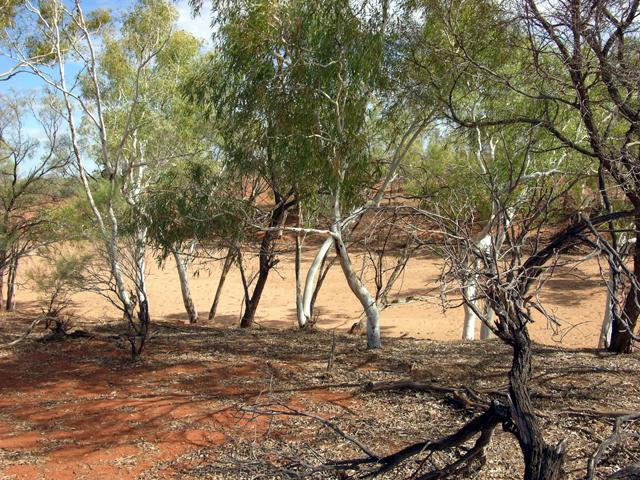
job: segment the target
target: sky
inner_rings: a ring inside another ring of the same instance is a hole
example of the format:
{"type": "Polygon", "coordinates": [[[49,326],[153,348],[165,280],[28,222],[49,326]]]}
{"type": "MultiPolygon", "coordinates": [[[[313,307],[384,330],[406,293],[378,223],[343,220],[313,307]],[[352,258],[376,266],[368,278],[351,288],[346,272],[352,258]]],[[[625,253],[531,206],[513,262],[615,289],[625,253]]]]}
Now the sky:
{"type": "MultiPolygon", "coordinates": [[[[205,45],[210,42],[211,34],[211,13],[209,9],[203,8],[201,13],[197,18],[193,17],[187,0],[176,0],[172,2],[180,15],[177,22],[177,28],[188,32],[202,40],[205,45]]],[[[17,93],[37,96],[43,89],[45,85],[43,81],[34,75],[26,73],[21,73],[5,81],[0,81],[0,95],[11,95],[17,93]]],[[[135,0],[81,0],[81,4],[85,13],[98,8],[105,8],[111,10],[113,16],[119,16],[135,3],[135,0]]],[[[33,117],[23,118],[23,127],[27,134],[35,139],[43,136],[38,123],[33,117]]],[[[7,71],[14,65],[13,61],[2,54],[2,50],[0,47],[0,73],[7,71]]],[[[73,79],[79,70],[79,63],[67,62],[67,79],[73,79]]],[[[69,2],[72,0],[64,0],[69,2]]]]}
{"type": "MultiPolygon", "coordinates": [[[[187,0],[178,0],[173,2],[179,14],[179,18],[177,24],[178,29],[187,31],[207,44],[210,40],[211,35],[210,18],[210,10],[203,8],[202,13],[196,18],[193,17],[187,0]]],[[[23,91],[39,89],[43,86],[40,80],[30,75],[20,75],[7,81],[0,81],[0,93],[7,93],[13,90],[23,91]]],[[[81,4],[85,12],[93,10],[97,8],[105,8],[111,10],[114,15],[120,14],[133,4],[135,0],[82,0],[81,4]]],[[[0,72],[7,71],[14,63],[5,57],[0,55],[0,72]]],[[[68,73],[72,74],[75,72],[71,71],[68,73]]]]}

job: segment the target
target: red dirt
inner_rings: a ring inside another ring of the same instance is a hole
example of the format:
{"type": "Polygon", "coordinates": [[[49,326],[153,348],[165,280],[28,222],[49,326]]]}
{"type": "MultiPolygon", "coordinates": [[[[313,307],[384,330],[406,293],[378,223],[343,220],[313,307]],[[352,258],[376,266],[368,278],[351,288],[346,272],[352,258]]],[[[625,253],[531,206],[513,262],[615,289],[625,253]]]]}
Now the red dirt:
{"type": "MultiPolygon", "coordinates": [[[[12,349],[0,348],[0,479],[71,479],[205,479],[255,478],[247,474],[236,476],[234,463],[255,452],[260,462],[278,462],[281,456],[309,455],[308,447],[347,459],[358,453],[314,420],[291,417],[272,417],[254,411],[266,403],[282,405],[330,419],[380,452],[456,430],[470,415],[444,399],[413,392],[371,394],[361,387],[368,382],[406,378],[490,391],[503,388],[509,363],[509,350],[498,342],[441,342],[389,339],[381,352],[367,352],[358,337],[336,335],[334,370],[327,372],[328,353],[334,350],[332,335],[322,332],[218,329],[165,322],[154,325],[154,334],[141,361],[131,363],[126,347],[100,337],[44,343],[37,341],[40,332],[12,349]],[[227,471],[221,462],[232,462],[227,471]]],[[[580,478],[586,459],[611,429],[608,418],[585,420],[584,414],[573,415],[573,411],[637,409],[639,356],[609,356],[591,351],[574,351],[538,346],[533,389],[540,395],[541,420],[552,442],[569,436],[571,478],[580,478]]],[[[488,454],[488,467],[473,478],[507,480],[521,469],[517,446],[508,433],[499,433],[488,454]]],[[[0,345],[21,333],[28,321],[5,315],[0,320],[0,345]]],[[[638,453],[633,450],[619,452],[604,466],[612,471],[638,453]]],[[[95,327],[100,334],[113,332],[95,327]]]]}
{"type": "MultiPolygon", "coordinates": [[[[553,278],[545,284],[543,294],[546,308],[561,320],[560,329],[552,329],[544,319],[530,326],[532,339],[540,343],[575,348],[592,348],[597,346],[606,295],[606,288],[600,274],[597,261],[591,260],[571,268],[559,267],[553,278]]],[[[450,341],[461,339],[464,313],[453,291],[451,309],[443,311],[438,283],[442,261],[432,257],[420,256],[410,260],[402,278],[392,292],[390,300],[420,297],[422,301],[395,304],[381,313],[382,335],[388,337],[404,337],[450,341]]],[[[222,262],[210,262],[204,265],[190,267],[191,273],[200,273],[190,278],[191,291],[202,324],[217,327],[238,326],[243,290],[238,269],[231,269],[225,286],[215,322],[206,321],[218,278],[222,262]]],[[[293,256],[281,255],[277,268],[270,276],[257,312],[256,321],[263,326],[273,328],[290,328],[296,325],[293,256]]],[[[335,266],[330,271],[319,294],[316,306],[319,327],[346,332],[361,316],[362,308],[348,287],[340,268],[335,266]]],[[[148,291],[152,320],[173,320],[188,323],[182,301],[177,273],[171,258],[161,270],[154,258],[149,258],[148,291]]],[[[85,293],[74,296],[74,310],[78,318],[99,322],[120,320],[122,315],[104,299],[96,294],[85,293]]],[[[29,284],[25,284],[17,291],[18,308],[26,312],[37,310],[42,303],[29,284]]],[[[309,266],[315,251],[312,247],[305,252],[303,267],[309,266]]],[[[360,265],[363,259],[358,255],[354,255],[353,264],[360,265]]],[[[248,268],[247,276],[250,277],[256,266],[255,261],[248,268]]],[[[24,261],[24,272],[30,269],[29,262],[24,261]]]]}
{"type": "MultiPolygon", "coordinates": [[[[27,459],[2,470],[2,456],[0,462],[1,478],[31,479],[96,479],[135,478],[142,472],[162,462],[171,461],[195,449],[224,443],[230,434],[248,436],[261,433],[267,427],[266,418],[244,418],[231,408],[236,401],[255,397],[259,390],[244,387],[264,377],[265,364],[253,362],[232,366],[217,362],[188,362],[165,366],[150,364],[144,360],[139,365],[130,365],[124,352],[105,342],[94,340],[59,344],[39,345],[0,359],[0,451],[19,452],[35,459],[31,462],[27,459]]],[[[311,391],[297,396],[297,401],[324,402],[346,406],[352,403],[349,394],[311,391]]],[[[166,346],[151,346],[148,357],[171,352],[166,346]]]]}
{"type": "MultiPolygon", "coordinates": [[[[153,266],[149,280],[152,316],[176,334],[174,338],[152,338],[141,362],[130,364],[127,350],[105,340],[87,339],[41,344],[29,339],[15,349],[0,349],[0,479],[132,479],[144,474],[146,478],[186,478],[183,473],[198,464],[199,451],[259,437],[272,427],[269,418],[248,413],[239,406],[260,400],[276,384],[295,390],[280,390],[289,406],[317,412],[340,410],[352,419],[361,416],[357,408],[363,400],[348,391],[319,388],[331,339],[325,338],[322,347],[298,333],[286,347],[271,345],[274,335],[258,331],[238,333],[232,329],[217,331],[209,328],[236,325],[242,292],[236,271],[229,276],[218,320],[206,328],[186,326],[176,274],[172,265],[161,271],[153,266]],[[307,388],[310,375],[319,383],[307,388]]],[[[442,312],[435,289],[439,263],[430,258],[412,259],[397,296],[426,295],[430,301],[397,305],[383,312],[383,336],[458,340],[462,327],[461,308],[442,312]]],[[[561,345],[574,348],[596,346],[605,293],[594,261],[559,273],[545,287],[546,306],[560,317],[567,333],[561,345]]],[[[464,343],[432,344],[436,351],[463,349],[444,361],[433,360],[427,351],[424,364],[415,364],[417,346],[401,359],[356,351],[362,339],[353,339],[347,353],[353,357],[346,371],[360,379],[385,374],[415,378],[457,378],[477,362],[478,351],[467,359],[464,343]]],[[[259,312],[259,324],[284,329],[295,325],[292,261],[285,256],[269,281],[259,312]]],[[[361,312],[337,268],[331,271],[318,301],[321,328],[348,329],[361,312]]],[[[76,296],[78,325],[92,332],[117,318],[116,312],[96,296],[85,294],[76,296]]],[[[211,276],[204,273],[192,280],[192,289],[201,317],[205,319],[219,270],[217,264],[211,276]]],[[[24,331],[28,318],[0,316],[0,345],[24,331]]],[[[553,344],[560,339],[543,321],[532,324],[532,336],[538,343],[553,344]]],[[[18,293],[19,308],[26,314],[37,309],[37,296],[26,285],[18,293]]],[[[502,385],[505,377],[490,367],[461,382],[478,381],[478,375],[490,375],[490,380],[502,385]]],[[[405,444],[404,435],[381,440],[386,447],[405,444]]],[[[580,387],[580,381],[567,378],[569,390],[580,387]]],[[[509,478],[509,474],[497,469],[494,478],[509,478]]],[[[503,457],[507,473],[510,467],[510,452],[503,457]]],[[[295,435],[306,439],[314,429],[295,435]]]]}

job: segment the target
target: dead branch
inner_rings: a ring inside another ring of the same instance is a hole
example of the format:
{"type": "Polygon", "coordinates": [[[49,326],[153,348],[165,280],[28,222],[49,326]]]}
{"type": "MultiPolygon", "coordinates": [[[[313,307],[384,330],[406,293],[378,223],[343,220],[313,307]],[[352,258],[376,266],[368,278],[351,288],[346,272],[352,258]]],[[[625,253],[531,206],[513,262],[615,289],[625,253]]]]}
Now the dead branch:
{"type": "MultiPolygon", "coordinates": [[[[640,412],[634,412],[634,413],[617,418],[614,423],[612,434],[603,441],[600,444],[594,453],[589,459],[587,465],[587,473],[586,480],[593,480],[595,475],[597,466],[602,456],[606,450],[614,444],[628,438],[633,438],[640,439],[640,434],[624,431],[622,427],[625,424],[640,419],[640,412]]],[[[617,473],[611,478],[627,478],[627,477],[618,476],[616,477],[617,473]]],[[[638,477],[630,476],[628,478],[636,478],[638,477]]]]}
{"type": "MultiPolygon", "coordinates": [[[[374,392],[394,390],[407,390],[451,395],[454,401],[462,407],[467,409],[476,408],[486,408],[490,405],[489,401],[482,399],[479,393],[468,387],[462,387],[458,388],[441,386],[429,383],[422,383],[409,380],[401,380],[399,381],[369,383],[365,385],[364,390],[370,392],[374,392]]],[[[505,396],[504,392],[491,391],[482,393],[491,393],[505,396]]]]}
{"type": "Polygon", "coordinates": [[[4,345],[8,347],[14,346],[26,339],[36,326],[43,321],[52,320],[56,320],[51,317],[47,316],[40,316],[33,320],[29,326],[23,334],[17,339],[4,345]]]}
{"type": "Polygon", "coordinates": [[[436,470],[418,475],[419,471],[415,472],[413,478],[425,480],[440,479],[454,475],[470,467],[473,461],[477,459],[483,464],[485,448],[489,443],[496,426],[501,423],[506,424],[510,422],[509,408],[499,403],[494,401],[484,413],[471,420],[456,432],[450,435],[435,441],[425,441],[416,443],[378,460],[370,459],[359,459],[352,461],[340,462],[336,465],[358,469],[361,465],[376,463],[378,467],[365,471],[359,478],[371,478],[388,472],[396,468],[410,458],[420,454],[437,452],[459,447],[480,433],[473,447],[466,452],[463,456],[454,462],[436,470]]]}
{"type": "Polygon", "coordinates": [[[310,418],[319,422],[326,427],[330,429],[343,438],[356,446],[371,459],[378,460],[380,457],[374,453],[365,445],[356,438],[346,433],[334,423],[326,419],[316,415],[300,411],[282,403],[271,403],[257,408],[251,407],[245,407],[241,408],[242,411],[249,412],[260,415],[277,415],[294,416],[310,418]]]}

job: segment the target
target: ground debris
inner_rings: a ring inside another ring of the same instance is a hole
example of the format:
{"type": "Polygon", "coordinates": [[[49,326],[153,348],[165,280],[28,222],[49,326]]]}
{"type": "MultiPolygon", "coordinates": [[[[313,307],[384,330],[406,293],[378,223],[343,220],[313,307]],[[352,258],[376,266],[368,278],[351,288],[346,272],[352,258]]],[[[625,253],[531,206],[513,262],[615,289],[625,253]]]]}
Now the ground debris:
{"type": "MultiPolygon", "coordinates": [[[[10,349],[0,350],[0,478],[64,478],[71,471],[79,478],[166,479],[340,478],[336,472],[323,470],[324,464],[361,455],[357,447],[317,420],[326,419],[380,456],[416,442],[439,438],[455,431],[476,415],[479,407],[454,400],[462,393],[477,403],[503,399],[510,360],[510,349],[496,341],[469,343],[388,338],[381,352],[366,351],[358,337],[337,335],[320,331],[219,329],[167,323],[156,326],[148,351],[140,361],[132,364],[127,353],[107,338],[108,328],[92,339],[45,344],[37,342],[37,335],[10,349]],[[316,417],[260,414],[265,405],[282,405],[316,417]],[[392,386],[398,381],[403,388],[374,388],[370,386],[392,386]],[[326,368],[330,354],[333,362],[330,373],[326,368]]],[[[549,444],[566,438],[568,449],[567,478],[584,478],[587,462],[600,443],[609,436],[617,414],[640,410],[640,355],[616,356],[589,350],[572,350],[536,345],[533,388],[535,401],[549,444]]],[[[467,472],[468,478],[511,479],[522,467],[518,447],[511,435],[498,429],[487,451],[485,467],[467,472]]],[[[596,478],[605,478],[623,467],[640,461],[638,442],[631,437],[607,448],[600,459],[596,478]]],[[[461,449],[434,454],[428,460],[436,468],[455,459],[461,449]]],[[[3,321],[0,336],[10,338],[24,328],[3,321]]],[[[418,464],[408,461],[403,470],[381,478],[409,477],[418,464]]],[[[639,433],[637,422],[626,427],[630,433],[639,433]]]]}

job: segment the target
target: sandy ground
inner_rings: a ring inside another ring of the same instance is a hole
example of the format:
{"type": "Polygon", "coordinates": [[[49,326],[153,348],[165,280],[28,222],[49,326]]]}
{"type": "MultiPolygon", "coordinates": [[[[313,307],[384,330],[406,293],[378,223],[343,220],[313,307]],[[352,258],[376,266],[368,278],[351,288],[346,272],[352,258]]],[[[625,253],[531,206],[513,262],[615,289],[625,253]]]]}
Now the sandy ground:
{"type": "MultiPolygon", "coordinates": [[[[545,285],[543,298],[546,308],[561,321],[561,328],[553,328],[542,318],[530,327],[532,338],[539,343],[560,345],[573,348],[596,347],[605,300],[604,283],[600,275],[597,262],[593,260],[571,268],[562,268],[545,285]]],[[[393,292],[397,297],[422,296],[426,300],[390,306],[382,315],[382,336],[440,340],[457,340],[461,338],[463,310],[458,306],[443,312],[437,282],[440,271],[440,261],[430,256],[411,259],[404,276],[393,292]]],[[[222,262],[213,262],[199,267],[191,266],[190,287],[202,323],[214,327],[235,326],[239,321],[242,292],[240,276],[236,267],[231,271],[227,280],[216,320],[212,323],[206,320],[218,279],[222,262]]],[[[276,270],[270,276],[257,315],[257,321],[261,326],[283,328],[296,327],[293,257],[288,255],[282,255],[276,270]]],[[[319,328],[348,330],[358,319],[362,309],[348,287],[339,266],[335,265],[329,273],[317,301],[318,323],[319,328]]],[[[156,261],[150,257],[148,285],[152,318],[176,321],[187,321],[181,297],[178,277],[171,257],[163,268],[159,268],[156,261]]],[[[74,312],[77,317],[102,321],[118,318],[118,313],[106,300],[94,294],[85,293],[74,296],[74,312]]],[[[24,311],[39,308],[40,302],[31,285],[24,282],[18,292],[18,309],[24,311]]],[[[303,267],[308,266],[314,253],[314,249],[307,249],[303,267]]],[[[28,270],[35,260],[30,260],[23,265],[23,273],[28,270]]],[[[361,265],[361,259],[354,255],[354,265],[361,265]]]]}
{"type": "MultiPolygon", "coordinates": [[[[238,323],[242,291],[238,271],[231,272],[216,322],[205,322],[219,273],[219,263],[191,278],[191,287],[203,320],[200,325],[189,325],[183,310],[177,274],[172,264],[161,270],[150,260],[149,293],[155,323],[153,336],[140,360],[131,362],[126,344],[110,339],[118,330],[116,310],[100,297],[85,293],[75,297],[76,327],[98,334],[87,338],[43,342],[41,329],[13,348],[4,346],[23,333],[40,301],[27,282],[20,287],[18,314],[0,313],[0,479],[91,480],[176,480],[290,478],[281,472],[293,458],[314,464],[362,456],[350,443],[310,417],[264,415],[262,409],[291,408],[327,419],[384,455],[413,443],[450,434],[479,413],[479,408],[461,406],[455,394],[443,394],[438,386],[452,387],[458,393],[472,390],[484,400],[506,401],[505,378],[510,364],[510,350],[499,341],[461,342],[462,308],[441,311],[437,286],[439,261],[425,256],[411,261],[396,296],[425,296],[426,301],[393,306],[383,313],[384,349],[367,351],[363,339],[321,331],[302,332],[295,329],[293,260],[285,255],[271,276],[259,310],[258,321],[265,329],[228,328],[238,323]],[[370,391],[368,383],[404,379],[436,386],[434,390],[370,391]]],[[[532,391],[547,442],[568,441],[567,479],[584,478],[587,461],[601,442],[610,435],[615,418],[638,410],[639,355],[613,355],[586,347],[595,346],[604,303],[603,286],[596,261],[560,271],[545,286],[546,307],[562,320],[562,334],[554,334],[543,320],[531,326],[535,341],[577,349],[540,345],[535,346],[532,391]]],[[[330,273],[318,301],[320,328],[346,330],[359,318],[359,307],[336,267],[330,273]]],[[[522,463],[517,444],[510,434],[499,429],[487,452],[487,464],[479,471],[469,471],[470,479],[507,480],[521,476],[522,463]]],[[[598,468],[599,479],[640,459],[638,423],[630,422],[628,439],[605,451],[598,468]]],[[[450,463],[462,452],[448,451],[430,458],[434,466],[419,457],[381,479],[407,478],[413,470],[450,463]]],[[[297,478],[335,479],[332,473],[297,478]]],[[[25,261],[22,276],[31,266],[25,261]]]]}
{"type": "MultiPolygon", "coordinates": [[[[362,340],[350,335],[331,335],[325,331],[222,329],[164,321],[157,324],[154,338],[139,361],[130,362],[127,349],[103,336],[41,343],[39,333],[10,349],[1,346],[23,332],[27,321],[0,313],[0,480],[132,480],[331,479],[344,478],[334,472],[290,475],[286,473],[292,461],[312,465],[362,457],[362,452],[331,429],[322,427],[317,418],[325,418],[379,454],[387,454],[411,444],[451,434],[485,409],[462,401],[470,391],[485,403],[491,399],[506,402],[505,380],[510,361],[510,350],[500,342],[444,342],[387,338],[385,348],[374,353],[365,349],[362,340]],[[427,386],[426,390],[378,390],[367,388],[368,383],[407,379],[427,386]],[[315,418],[261,413],[273,409],[311,413],[315,418]]],[[[555,444],[564,438],[567,448],[566,479],[583,479],[588,458],[612,430],[614,418],[638,410],[640,355],[613,355],[589,349],[573,350],[538,345],[534,349],[534,374],[531,387],[537,412],[548,443],[555,444]]],[[[464,477],[473,480],[509,480],[521,477],[522,461],[514,436],[498,428],[486,452],[487,464],[479,471],[473,468],[464,477]]],[[[640,461],[638,421],[622,426],[630,436],[605,450],[595,478],[603,479],[621,467],[640,461]]],[[[429,470],[459,458],[463,451],[454,449],[432,455],[427,462],[421,454],[380,480],[407,478],[419,468],[429,470]]],[[[113,326],[101,326],[96,331],[113,333],[113,326]]]]}

